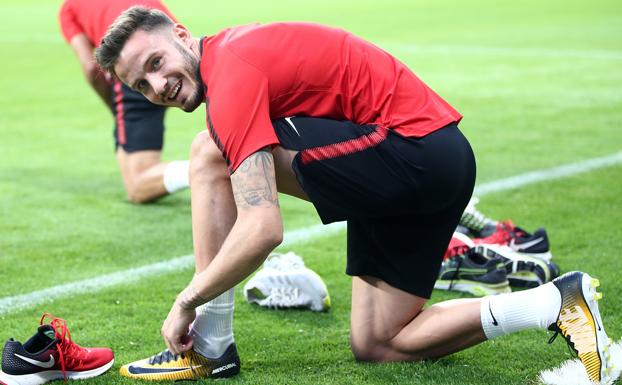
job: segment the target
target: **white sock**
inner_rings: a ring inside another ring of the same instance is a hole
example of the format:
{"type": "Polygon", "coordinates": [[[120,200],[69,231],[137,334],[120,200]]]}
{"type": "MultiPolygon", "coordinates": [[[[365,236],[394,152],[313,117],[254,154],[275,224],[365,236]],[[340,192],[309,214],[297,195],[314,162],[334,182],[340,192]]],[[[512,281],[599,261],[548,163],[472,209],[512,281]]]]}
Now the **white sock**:
{"type": "Polygon", "coordinates": [[[207,303],[196,308],[196,318],[192,326],[191,335],[193,339],[193,349],[198,353],[209,358],[219,358],[234,341],[232,327],[234,307],[234,287],[227,291],[207,303]]]}
{"type": "Polygon", "coordinates": [[[555,285],[550,282],[536,288],[512,293],[484,297],[481,302],[480,313],[482,325],[486,337],[490,339],[522,330],[533,328],[547,328],[557,320],[561,305],[561,294],[555,285]]]}
{"type": "Polygon", "coordinates": [[[163,179],[163,183],[168,193],[173,193],[182,189],[189,187],[189,161],[172,161],[167,164],[164,171],[163,179]]]}

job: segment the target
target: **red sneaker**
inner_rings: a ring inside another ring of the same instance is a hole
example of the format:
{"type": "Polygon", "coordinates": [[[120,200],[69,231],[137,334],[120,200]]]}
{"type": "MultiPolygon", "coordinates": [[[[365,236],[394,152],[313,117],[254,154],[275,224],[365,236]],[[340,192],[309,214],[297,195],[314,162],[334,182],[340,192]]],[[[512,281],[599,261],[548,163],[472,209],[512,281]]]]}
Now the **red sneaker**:
{"type": "Polygon", "coordinates": [[[451,239],[448,247],[444,255],[444,260],[450,259],[455,256],[464,254],[471,248],[475,246],[473,240],[466,235],[459,232],[454,232],[451,239]]]}
{"type": "Polygon", "coordinates": [[[476,244],[508,245],[515,237],[522,235],[523,231],[515,226],[514,225],[511,220],[505,220],[507,221],[498,222],[496,226],[495,232],[488,236],[483,238],[474,238],[473,241],[476,244]]]}
{"type": "Polygon", "coordinates": [[[40,325],[36,334],[23,344],[12,339],[6,342],[2,355],[2,370],[0,374],[0,384],[11,385],[38,385],[59,379],[81,379],[95,377],[107,371],[114,364],[114,354],[109,348],[84,348],[73,342],[65,320],[55,317],[45,312],[40,321],[40,325]],[[51,319],[49,324],[43,323],[46,318],[51,319]]]}

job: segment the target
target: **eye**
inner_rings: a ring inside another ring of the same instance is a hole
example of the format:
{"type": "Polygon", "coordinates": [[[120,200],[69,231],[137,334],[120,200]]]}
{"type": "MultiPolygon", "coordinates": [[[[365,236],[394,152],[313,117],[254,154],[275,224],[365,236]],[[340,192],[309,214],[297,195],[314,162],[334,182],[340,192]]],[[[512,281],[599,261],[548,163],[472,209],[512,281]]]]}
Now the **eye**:
{"type": "Polygon", "coordinates": [[[137,83],[137,90],[140,92],[144,92],[148,85],[148,83],[145,79],[141,80],[137,83]]]}
{"type": "Polygon", "coordinates": [[[152,61],[152,70],[156,70],[160,67],[161,63],[161,59],[159,58],[157,58],[152,61]]]}

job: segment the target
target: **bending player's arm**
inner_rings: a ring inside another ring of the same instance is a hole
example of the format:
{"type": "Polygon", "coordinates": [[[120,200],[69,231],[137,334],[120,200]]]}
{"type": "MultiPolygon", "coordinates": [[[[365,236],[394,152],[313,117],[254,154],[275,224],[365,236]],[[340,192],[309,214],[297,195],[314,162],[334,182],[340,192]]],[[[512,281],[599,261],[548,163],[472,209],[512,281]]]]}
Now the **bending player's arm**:
{"type": "Polygon", "coordinates": [[[93,56],[93,46],[87,37],[84,33],[80,33],[71,38],[70,44],[75,53],[78,58],[86,80],[110,109],[111,107],[111,89],[110,82],[106,79],[106,75],[100,68],[93,56]]]}
{"type": "Polygon", "coordinates": [[[200,273],[196,275],[188,287],[180,293],[164,324],[162,334],[169,349],[174,353],[190,350],[192,344],[188,336],[188,328],[194,317],[194,308],[209,301],[240,282],[258,268],[272,250],[282,241],[283,230],[276,185],[273,155],[269,151],[263,150],[251,155],[243,162],[231,177],[232,188],[237,209],[237,218],[222,247],[209,265],[200,273]]]}

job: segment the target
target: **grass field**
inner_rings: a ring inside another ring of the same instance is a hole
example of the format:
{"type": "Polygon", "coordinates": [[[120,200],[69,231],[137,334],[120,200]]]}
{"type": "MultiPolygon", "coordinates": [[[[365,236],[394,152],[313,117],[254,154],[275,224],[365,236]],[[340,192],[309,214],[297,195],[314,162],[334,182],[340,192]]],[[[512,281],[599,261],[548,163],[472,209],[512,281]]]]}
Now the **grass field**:
{"type": "MultiPolygon", "coordinates": [[[[465,116],[461,126],[477,153],[479,185],[502,178],[622,151],[622,4],[617,0],[583,2],[575,0],[500,2],[489,0],[458,1],[454,0],[323,1],[232,1],[225,3],[190,0],[169,3],[171,10],[197,34],[212,34],[223,27],[255,21],[306,20],[342,27],[371,40],[396,55],[465,116]]],[[[145,265],[192,253],[188,191],[139,207],[126,202],[113,153],[111,117],[83,80],[77,61],[60,36],[56,19],[59,0],[2,0],[1,8],[0,43],[3,59],[0,64],[0,299],[145,265]]],[[[356,364],[349,350],[350,279],[345,275],[345,232],[289,246],[327,281],[334,307],[325,315],[299,311],[269,311],[246,304],[238,286],[234,330],[243,368],[241,375],[225,383],[243,384],[535,384],[538,373],[571,357],[561,338],[549,347],[546,332],[529,331],[495,340],[440,360],[414,364],[356,364]]],[[[591,172],[486,195],[478,207],[491,218],[510,218],[528,230],[545,225],[550,235],[555,260],[563,271],[581,269],[601,279],[604,296],[600,307],[610,337],[622,338],[622,269],[620,223],[622,219],[622,165],[618,164],[591,172]]],[[[164,273],[92,293],[74,294],[57,300],[0,313],[0,341],[14,337],[24,342],[35,330],[39,316],[46,310],[69,320],[73,339],[85,346],[105,345],[114,349],[118,361],[110,372],[85,384],[131,384],[117,374],[119,365],[151,355],[164,348],[158,332],[172,302],[192,276],[192,265],[182,270],[164,273]]],[[[164,158],[184,159],[193,136],[205,127],[202,108],[191,114],[169,110],[164,158]]],[[[301,229],[319,222],[310,205],[281,197],[286,230],[301,229]]],[[[462,296],[458,294],[434,291],[433,302],[462,296]]]]}

